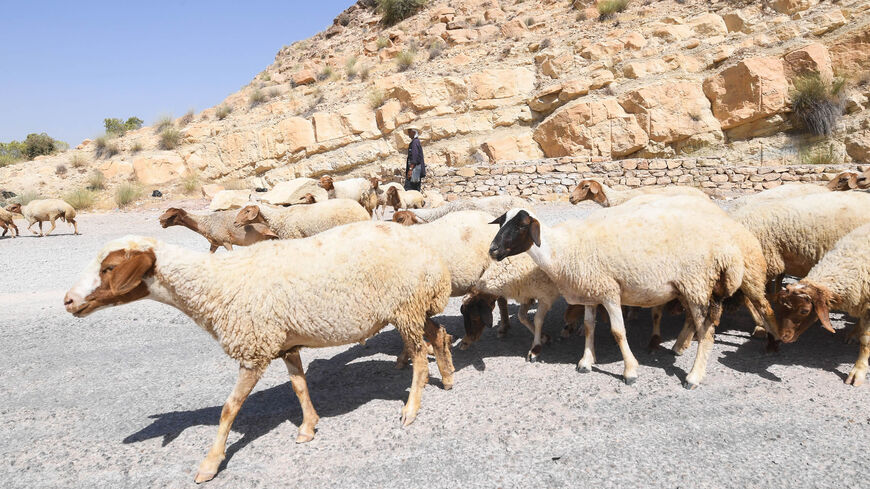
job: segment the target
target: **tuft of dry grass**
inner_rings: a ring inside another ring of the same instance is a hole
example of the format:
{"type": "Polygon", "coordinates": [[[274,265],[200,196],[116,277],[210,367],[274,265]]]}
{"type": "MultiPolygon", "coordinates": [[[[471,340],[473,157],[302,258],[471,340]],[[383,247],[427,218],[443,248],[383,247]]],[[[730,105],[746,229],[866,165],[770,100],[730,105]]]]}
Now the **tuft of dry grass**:
{"type": "Polygon", "coordinates": [[[396,60],[397,68],[400,73],[406,71],[412,67],[414,63],[415,53],[412,51],[407,50],[403,50],[397,55],[396,60]]]}
{"type": "Polygon", "coordinates": [[[153,127],[155,132],[158,133],[162,132],[165,129],[173,126],[173,119],[171,115],[165,115],[158,118],[153,127]]]}
{"type": "Polygon", "coordinates": [[[217,108],[215,113],[218,120],[222,120],[226,118],[233,110],[231,106],[226,105],[222,105],[217,108]]]}
{"type": "Polygon", "coordinates": [[[170,150],[174,149],[180,145],[181,141],[181,133],[176,129],[171,127],[162,131],[159,135],[159,148],[166,150],[170,150]]]}
{"type": "Polygon", "coordinates": [[[837,122],[843,111],[843,105],[839,95],[844,86],[844,80],[836,79],[830,84],[825,82],[817,72],[798,76],[793,81],[794,88],[791,93],[792,105],[792,111],[795,117],[806,131],[815,135],[830,135],[834,130],[837,122]]]}
{"type": "Polygon", "coordinates": [[[115,191],[114,198],[115,203],[117,204],[119,208],[123,208],[141,197],[142,193],[142,188],[134,182],[124,182],[117,187],[115,191]]]}
{"type": "Polygon", "coordinates": [[[99,170],[94,170],[88,178],[88,182],[87,189],[92,190],[101,190],[105,188],[105,182],[106,180],[104,174],[99,170]]]}
{"type": "Polygon", "coordinates": [[[380,107],[384,104],[385,100],[385,95],[383,91],[377,89],[373,89],[369,95],[369,105],[372,109],[376,109],[380,107]]]}
{"type": "Polygon", "coordinates": [[[78,153],[74,153],[69,160],[69,165],[73,168],[79,169],[85,167],[88,162],[87,158],[82,154],[78,153]]]}
{"type": "Polygon", "coordinates": [[[629,0],[604,0],[597,4],[597,8],[599,13],[599,20],[603,21],[612,17],[617,13],[624,11],[627,7],[629,3],[629,0]]]}
{"type": "Polygon", "coordinates": [[[183,189],[186,194],[190,194],[196,191],[200,186],[200,178],[198,174],[194,172],[186,172],[181,178],[181,184],[183,189]]]}
{"type": "Polygon", "coordinates": [[[86,188],[81,188],[65,193],[63,196],[63,200],[70,204],[75,210],[81,210],[89,208],[93,206],[96,196],[94,192],[86,188]]]}

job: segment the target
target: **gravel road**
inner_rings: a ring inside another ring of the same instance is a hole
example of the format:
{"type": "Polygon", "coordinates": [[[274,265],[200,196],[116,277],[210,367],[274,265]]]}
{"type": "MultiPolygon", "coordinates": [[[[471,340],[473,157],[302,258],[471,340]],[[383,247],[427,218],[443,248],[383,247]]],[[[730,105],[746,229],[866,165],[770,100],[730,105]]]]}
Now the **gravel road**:
{"type": "MultiPolygon", "coordinates": [[[[398,421],[412,373],[392,368],[402,345],[398,333],[388,328],[363,345],[303,351],[311,395],[321,417],[315,441],[298,446],[294,442],[302,414],[281,361],[272,366],[244,405],[230,435],[225,467],[208,486],[214,488],[295,486],[309,488],[597,487],[855,487],[868,483],[866,445],[870,431],[870,385],[856,388],[842,384],[857,355],[857,348],[815,326],[795,344],[783,346],[779,354],[764,355],[762,342],[749,339],[750,319],[746,313],[724,317],[704,383],[694,392],[680,387],[694,357],[695,345],[681,358],[665,349],[649,354],[645,347],[652,331],[648,313],[644,313],[628,325],[628,340],[640,363],[638,382],[628,387],[621,381],[622,359],[606,325],[596,329],[599,363],[592,373],[580,374],[574,368],[582,353],[583,337],[575,336],[546,346],[538,364],[523,361],[532,338],[516,320],[507,338],[498,340],[492,328],[468,351],[455,350],[456,384],[452,391],[442,391],[434,363],[416,423],[403,429],[398,421]]],[[[85,319],[75,319],[62,308],[62,295],[107,240],[129,233],[150,235],[207,252],[206,240],[183,228],[160,229],[155,211],[118,214],[85,214],[78,220],[83,236],[71,236],[63,223],[54,237],[0,239],[0,388],[0,484],[5,487],[190,487],[197,467],[214,438],[222,404],[235,382],[237,368],[212,339],[179,311],[148,300],[103,311],[85,319]]],[[[550,224],[587,211],[588,206],[547,205],[538,213],[550,224]]],[[[457,339],[463,335],[458,299],[438,318],[457,339]]],[[[669,348],[682,324],[681,317],[667,317],[662,328],[669,348]]],[[[564,304],[551,310],[545,330],[558,337],[564,304]]],[[[853,319],[836,317],[835,328],[852,327],[853,319]]]]}

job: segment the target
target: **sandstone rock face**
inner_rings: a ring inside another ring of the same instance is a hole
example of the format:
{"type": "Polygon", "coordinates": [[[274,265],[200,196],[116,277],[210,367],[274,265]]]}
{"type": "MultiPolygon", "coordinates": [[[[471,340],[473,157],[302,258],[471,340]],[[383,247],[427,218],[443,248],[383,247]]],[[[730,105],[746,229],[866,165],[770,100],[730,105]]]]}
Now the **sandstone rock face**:
{"type": "Polygon", "coordinates": [[[302,203],[305,194],[310,193],[314,195],[316,202],[326,201],[328,197],[327,191],[319,186],[316,180],[309,178],[298,178],[292,180],[279,183],[273,187],[270,191],[262,194],[262,200],[270,204],[277,205],[290,205],[302,203]]]}
{"type": "Polygon", "coordinates": [[[164,151],[149,155],[137,157],[133,161],[133,168],[135,176],[139,182],[145,185],[162,184],[176,179],[183,175],[186,171],[186,167],[181,157],[176,153],[168,151],[164,151]]]}
{"type": "Polygon", "coordinates": [[[247,204],[250,200],[250,191],[246,190],[221,190],[216,193],[212,199],[209,206],[209,210],[213,212],[223,210],[238,209],[247,204]]]}
{"type": "Polygon", "coordinates": [[[637,121],[653,141],[668,143],[679,141],[701,133],[720,131],[721,127],[718,120],[712,115],[710,103],[697,83],[687,82],[672,82],[639,89],[631,92],[619,100],[626,112],[636,115],[637,121]]]}
{"type": "Polygon", "coordinates": [[[508,160],[520,160],[541,158],[543,154],[538,145],[532,137],[532,131],[528,130],[517,134],[511,134],[488,140],[482,145],[482,149],[492,162],[508,160]]]}
{"type": "Polygon", "coordinates": [[[316,74],[313,69],[304,69],[292,75],[292,82],[296,85],[304,85],[311,84],[316,82],[316,74]]]}
{"type": "Polygon", "coordinates": [[[282,120],[278,124],[278,130],[281,136],[281,140],[287,147],[287,151],[294,152],[300,151],[314,144],[316,140],[312,123],[306,119],[299,117],[290,117],[282,120]]]}
{"type": "Polygon", "coordinates": [[[797,76],[808,73],[818,73],[824,81],[830,82],[834,76],[829,53],[827,48],[823,45],[819,43],[814,43],[786,54],[784,59],[786,70],[786,76],[790,80],[797,76]]]}
{"type": "Polygon", "coordinates": [[[819,3],[819,0],[773,0],[769,5],[776,11],[790,15],[796,12],[806,10],[814,6],[819,3]]]}
{"type": "Polygon", "coordinates": [[[861,132],[851,134],[846,137],[845,142],[846,153],[855,161],[861,163],[870,163],[870,131],[866,130],[861,132]]]}
{"type": "Polygon", "coordinates": [[[870,27],[866,26],[864,28],[848,34],[840,39],[831,46],[830,50],[833,66],[838,72],[849,73],[860,73],[861,71],[870,69],[870,56],[866,55],[870,52],[870,27]]]}
{"type": "Polygon", "coordinates": [[[598,156],[616,157],[628,155],[644,147],[650,138],[638,123],[634,115],[627,114],[615,99],[593,101],[577,100],[562,107],[538,125],[534,132],[534,139],[539,143],[546,157],[558,157],[578,154],[598,156]]]}
{"type": "Polygon", "coordinates": [[[530,93],[534,89],[535,81],[535,76],[533,72],[525,68],[517,68],[513,69],[495,69],[487,70],[473,74],[468,77],[469,95],[474,100],[507,98],[530,93]]]}
{"type": "Polygon", "coordinates": [[[216,196],[218,192],[225,190],[224,186],[217,184],[206,184],[201,186],[201,190],[202,196],[205,198],[212,199],[216,196]]]}
{"type": "Polygon", "coordinates": [[[788,96],[788,86],[783,61],[777,58],[747,58],[736,65],[726,69],[704,81],[703,88],[705,94],[712,103],[713,114],[720,122],[723,129],[727,129],[775,114],[786,107],[788,96]]]}

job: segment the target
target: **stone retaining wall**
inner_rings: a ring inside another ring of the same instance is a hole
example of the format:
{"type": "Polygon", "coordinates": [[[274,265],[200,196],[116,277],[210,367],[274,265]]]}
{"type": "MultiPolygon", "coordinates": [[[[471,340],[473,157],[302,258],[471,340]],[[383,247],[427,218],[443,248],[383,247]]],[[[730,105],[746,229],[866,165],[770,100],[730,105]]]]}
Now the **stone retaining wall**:
{"type": "Polygon", "coordinates": [[[668,185],[675,184],[698,187],[714,195],[722,196],[757,191],[792,182],[825,182],[841,171],[862,171],[870,169],[870,165],[843,164],[835,165],[741,166],[732,166],[720,158],[646,159],[630,159],[615,161],[604,161],[600,158],[580,157],[565,157],[552,159],[506,162],[459,167],[433,167],[423,185],[427,188],[435,188],[450,200],[462,197],[476,197],[503,194],[519,195],[537,200],[555,200],[566,199],[569,192],[580,180],[591,177],[601,179],[607,184],[616,188],[630,188],[652,185],[668,185]]]}

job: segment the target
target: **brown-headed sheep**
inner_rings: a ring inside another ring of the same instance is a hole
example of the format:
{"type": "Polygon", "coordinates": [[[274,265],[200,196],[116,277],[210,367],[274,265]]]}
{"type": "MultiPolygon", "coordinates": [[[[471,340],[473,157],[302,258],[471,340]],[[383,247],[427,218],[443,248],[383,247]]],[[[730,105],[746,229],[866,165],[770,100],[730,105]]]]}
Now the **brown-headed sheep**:
{"type": "Polygon", "coordinates": [[[282,239],[294,239],[308,237],[337,226],[354,222],[367,221],[371,219],[366,210],[355,201],[348,199],[332,199],[308,205],[285,207],[276,207],[265,204],[249,205],[243,208],[238,212],[234,222],[239,226],[256,223],[264,224],[282,239]]]}
{"type": "Polygon", "coordinates": [[[191,214],[180,208],[169,208],[160,216],[159,221],[163,229],[172,226],[184,226],[206,238],[210,245],[210,252],[213,253],[221,246],[225,247],[228,251],[232,251],[232,246],[249,246],[257,242],[269,239],[278,239],[278,235],[269,229],[265,224],[257,223],[247,224],[243,226],[238,226],[233,222],[238,213],[234,210],[217,211],[207,215],[199,215],[191,214]]]}

